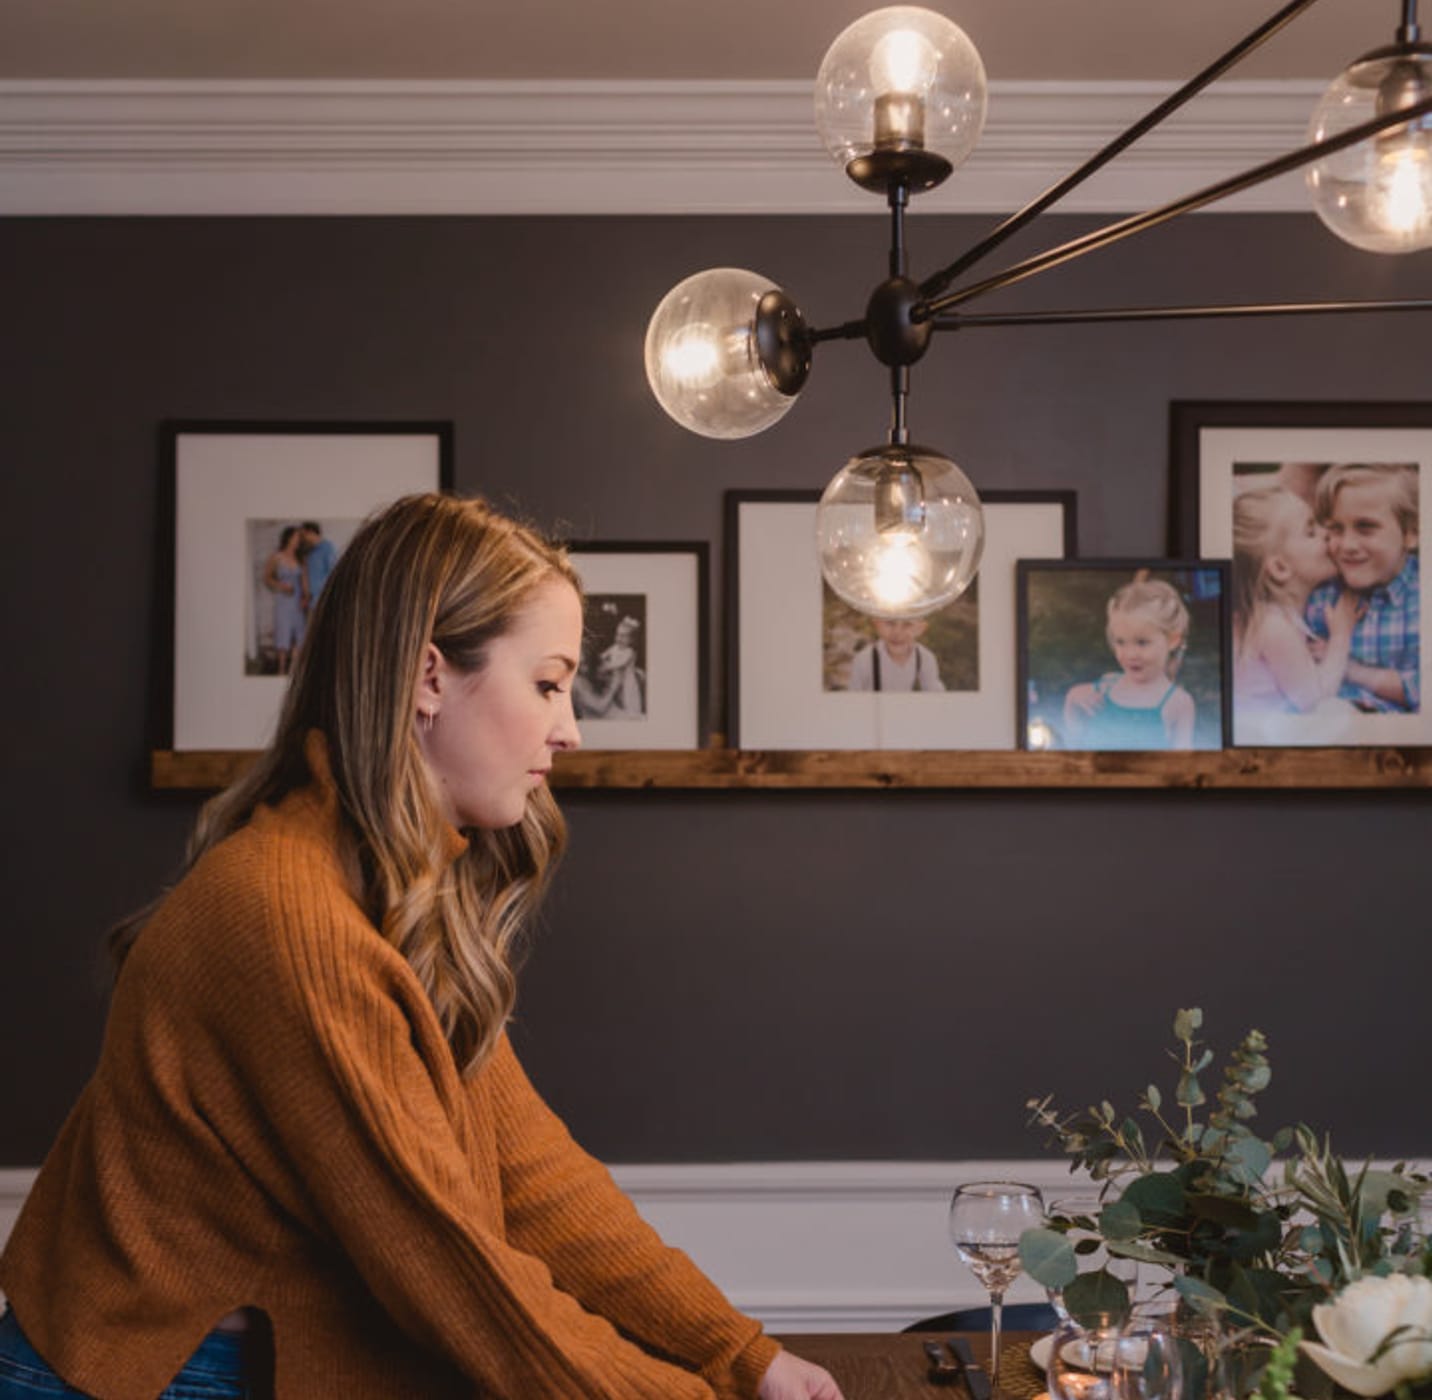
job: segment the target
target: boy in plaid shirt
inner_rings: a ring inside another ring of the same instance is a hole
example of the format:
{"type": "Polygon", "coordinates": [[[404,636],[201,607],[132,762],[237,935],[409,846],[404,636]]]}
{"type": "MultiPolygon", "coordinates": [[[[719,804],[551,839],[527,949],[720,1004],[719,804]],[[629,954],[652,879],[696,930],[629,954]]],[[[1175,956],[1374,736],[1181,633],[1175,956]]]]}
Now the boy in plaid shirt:
{"type": "Polygon", "coordinates": [[[1340,576],[1313,589],[1308,601],[1305,620],[1317,639],[1328,637],[1326,615],[1344,591],[1352,591],[1359,598],[1359,616],[1352,635],[1350,659],[1340,694],[1365,711],[1402,713],[1420,710],[1420,573],[1418,547],[1418,484],[1415,464],[1338,464],[1324,472],[1317,487],[1316,515],[1328,535],[1328,550],[1340,576]]]}

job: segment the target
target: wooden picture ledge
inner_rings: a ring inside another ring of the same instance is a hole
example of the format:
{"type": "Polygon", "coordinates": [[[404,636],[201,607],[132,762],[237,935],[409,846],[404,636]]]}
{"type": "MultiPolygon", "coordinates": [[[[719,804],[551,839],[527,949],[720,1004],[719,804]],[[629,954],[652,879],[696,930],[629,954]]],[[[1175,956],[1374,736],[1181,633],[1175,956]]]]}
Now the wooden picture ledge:
{"type": "MultiPolygon", "coordinates": [[[[692,751],[584,751],[559,757],[551,777],[554,788],[632,790],[811,789],[1432,789],[1432,748],[1244,749],[1186,753],[952,751],[748,751],[715,747],[692,751]]],[[[247,751],[158,751],[151,754],[151,784],[158,789],[216,790],[227,785],[257,756],[247,751]]]]}

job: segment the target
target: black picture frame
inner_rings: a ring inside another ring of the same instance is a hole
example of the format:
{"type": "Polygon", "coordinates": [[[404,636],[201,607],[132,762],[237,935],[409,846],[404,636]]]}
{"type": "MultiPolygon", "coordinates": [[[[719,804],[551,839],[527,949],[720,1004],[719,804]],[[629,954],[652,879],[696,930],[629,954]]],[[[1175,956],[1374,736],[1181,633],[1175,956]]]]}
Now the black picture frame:
{"type": "Polygon", "coordinates": [[[1201,438],[1206,429],[1432,429],[1432,401],[1332,401],[1174,400],[1170,405],[1170,511],[1167,547],[1172,557],[1196,557],[1206,552],[1199,528],[1203,496],[1201,438]]]}
{"type": "Polygon", "coordinates": [[[258,516],[359,520],[380,506],[412,491],[453,489],[454,426],[450,421],[416,420],[170,419],[159,423],[161,582],[157,607],[164,636],[159,651],[157,706],[163,731],[156,746],[183,751],[250,751],[262,747],[284,690],[282,677],[248,673],[248,641],[253,625],[244,619],[247,565],[242,522],[258,516]]]}
{"type": "MultiPolygon", "coordinates": [[[[1335,466],[1356,464],[1411,465],[1422,485],[1432,478],[1432,402],[1175,401],[1170,407],[1172,534],[1183,554],[1207,558],[1232,558],[1234,500],[1248,489],[1266,485],[1284,486],[1316,508],[1319,482],[1335,466]]],[[[1231,622],[1235,640],[1230,745],[1237,747],[1407,747],[1432,745],[1432,706],[1421,699],[1432,668],[1419,636],[1404,625],[1395,656],[1374,640],[1382,623],[1355,631],[1351,658],[1361,664],[1410,671],[1418,680],[1414,702],[1406,707],[1386,700],[1348,677],[1333,696],[1310,703],[1307,697],[1283,695],[1265,657],[1242,655],[1243,618],[1236,604],[1231,622]]],[[[1320,594],[1314,594],[1302,623],[1305,630],[1325,631],[1320,594]]],[[[1414,601],[1422,616],[1432,608],[1432,581],[1422,574],[1414,601]]]]}
{"type": "Polygon", "coordinates": [[[1021,547],[1021,507],[1029,508],[1028,523],[1041,548],[1058,557],[1071,557],[1077,546],[1077,497],[1072,490],[991,490],[980,493],[986,510],[986,549],[975,586],[980,589],[980,629],[992,639],[979,647],[981,672],[977,687],[961,696],[844,695],[834,702],[822,679],[822,585],[814,535],[815,512],[821,493],[815,490],[730,490],[725,496],[725,644],[730,743],[739,748],[812,750],[1013,749],[1015,665],[1014,562],[1034,546],[1021,547]],[[772,534],[762,528],[770,510],[780,511],[772,534]],[[795,646],[784,647],[781,637],[795,639],[795,646]],[[995,574],[1007,565],[1007,578],[995,574]],[[770,567],[781,576],[770,580],[770,567]]]}
{"type": "Polygon", "coordinates": [[[567,551],[583,582],[586,601],[582,667],[573,685],[580,688],[600,663],[592,653],[611,641],[601,635],[602,621],[598,610],[627,596],[640,596],[637,636],[642,664],[640,716],[622,714],[619,693],[600,715],[573,689],[584,746],[590,749],[700,749],[709,744],[710,668],[710,545],[704,540],[656,541],[568,540],[567,551]]]}
{"type": "Polygon", "coordinates": [[[1070,560],[1021,560],[1017,565],[1017,735],[1020,748],[1030,752],[1057,749],[1146,752],[1177,747],[1185,751],[1218,751],[1230,746],[1231,690],[1230,566],[1227,561],[1198,559],[1099,558],[1070,560]],[[1107,641],[1107,603],[1117,588],[1141,577],[1173,586],[1190,618],[1184,650],[1163,702],[1152,710],[1162,717],[1165,737],[1178,716],[1166,708],[1182,688],[1191,707],[1190,742],[1185,745],[1141,743],[1149,723],[1139,711],[1123,712],[1103,695],[1104,682],[1118,670],[1107,641]],[[1066,728],[1066,707],[1071,690],[1090,692],[1103,715],[1099,742],[1083,742],[1077,718],[1066,728]],[[1128,712],[1132,728],[1123,732],[1109,720],[1128,712]]]}

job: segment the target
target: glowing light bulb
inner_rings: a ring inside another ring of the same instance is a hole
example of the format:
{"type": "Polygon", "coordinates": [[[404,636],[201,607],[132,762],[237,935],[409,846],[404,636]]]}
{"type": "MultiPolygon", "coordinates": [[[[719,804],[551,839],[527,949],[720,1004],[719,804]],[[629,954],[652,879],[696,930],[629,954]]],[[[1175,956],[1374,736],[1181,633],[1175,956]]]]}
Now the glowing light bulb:
{"type": "Polygon", "coordinates": [[[653,312],[645,342],[645,368],[653,394],[666,412],[686,428],[709,437],[727,439],[746,437],[772,425],[791,407],[805,377],[781,358],[795,347],[793,327],[800,317],[795,309],[763,316],[762,308],[776,288],[769,280],[743,269],[719,268],[696,274],[674,287],[653,312]],[[773,344],[774,372],[763,358],[760,342],[763,331],[773,344]],[[790,332],[782,342],[782,328],[790,332]]]}
{"type": "Polygon", "coordinates": [[[713,387],[722,377],[722,355],[717,331],[708,324],[699,323],[681,328],[661,350],[662,369],[672,381],[687,389],[703,389],[713,387]]]}
{"type": "Polygon", "coordinates": [[[884,618],[919,618],[947,604],[967,588],[977,569],[983,545],[983,512],[973,486],[955,464],[929,448],[894,444],[867,450],[849,461],[828,483],[817,510],[816,533],[823,577],[837,596],[861,613],[884,618]]]}
{"type": "Polygon", "coordinates": [[[1368,209],[1370,220],[1396,238],[1420,243],[1432,234],[1432,155],[1425,135],[1418,133],[1413,137],[1397,140],[1395,148],[1384,151],[1378,158],[1377,167],[1368,191],[1368,209]]]}
{"type": "MultiPolygon", "coordinates": [[[[1373,252],[1392,254],[1413,252],[1432,247],[1432,118],[1424,116],[1336,152],[1310,167],[1307,176],[1317,213],[1330,230],[1354,246],[1373,252]]],[[[1329,88],[1315,109],[1310,134],[1315,142],[1329,138],[1374,118],[1391,115],[1432,95],[1432,50],[1418,46],[1375,52],[1352,64],[1329,88]]]]}
{"type": "Polygon", "coordinates": [[[984,70],[977,50],[963,31],[944,16],[918,5],[894,5],[866,14],[845,29],[826,52],[816,80],[816,120],[824,144],[848,176],[864,189],[886,195],[895,181],[905,184],[912,195],[936,187],[970,156],[983,126],[987,91],[984,70]]]}
{"type": "Polygon", "coordinates": [[[902,609],[924,594],[929,585],[931,570],[930,556],[911,532],[901,530],[888,532],[870,556],[868,564],[868,581],[870,592],[883,608],[893,610],[902,609]]]}
{"type": "Polygon", "coordinates": [[[909,28],[899,28],[888,33],[873,46],[870,58],[870,74],[876,93],[900,93],[922,95],[934,81],[939,65],[939,52],[924,36],[909,28]]]}

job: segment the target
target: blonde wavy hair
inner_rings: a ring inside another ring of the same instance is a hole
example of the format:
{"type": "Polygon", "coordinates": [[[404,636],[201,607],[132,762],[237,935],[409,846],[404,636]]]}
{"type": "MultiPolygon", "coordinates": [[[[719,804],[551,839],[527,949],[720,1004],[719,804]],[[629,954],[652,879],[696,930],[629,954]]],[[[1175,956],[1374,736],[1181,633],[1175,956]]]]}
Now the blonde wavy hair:
{"type": "Polygon", "coordinates": [[[1148,578],[1145,571],[1140,571],[1132,581],[1123,585],[1109,598],[1106,608],[1106,638],[1112,650],[1111,627],[1116,613],[1137,614],[1147,617],[1167,636],[1180,635],[1181,641],[1171,651],[1166,664],[1166,673],[1171,680],[1176,677],[1186,651],[1191,616],[1182,598],[1173,586],[1164,581],[1148,578]]]}
{"type": "Polygon", "coordinates": [[[1261,611],[1269,605],[1286,601],[1285,591],[1267,572],[1268,558],[1282,546],[1291,518],[1287,513],[1289,505],[1307,507],[1302,498],[1281,485],[1275,484],[1244,489],[1232,501],[1232,539],[1231,600],[1236,650],[1241,651],[1244,642],[1253,632],[1261,611]]]}
{"type": "MultiPolygon", "coordinates": [[[[345,550],[318,598],[271,744],[250,770],[203,808],[188,846],[185,868],[247,822],[260,804],[271,804],[312,780],[303,749],[310,731],[323,733],[342,818],[343,853],[355,894],[384,938],[404,956],[424,986],[463,1074],[472,1075],[494,1048],[515,1002],[514,946],[540,900],[567,839],[563,818],[545,785],[533,793],[520,824],[502,830],[470,830],[468,851],[449,864],[447,828],[416,737],[417,688],[422,658],[430,641],[462,673],[481,670],[489,643],[509,630],[537,587],[559,577],[580,592],[579,579],[561,548],[476,500],[430,494],[405,497],[368,520],[345,550]]],[[[111,933],[111,951],[120,963],[160,901],[153,902],[111,933]]]]}

